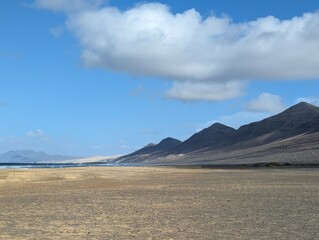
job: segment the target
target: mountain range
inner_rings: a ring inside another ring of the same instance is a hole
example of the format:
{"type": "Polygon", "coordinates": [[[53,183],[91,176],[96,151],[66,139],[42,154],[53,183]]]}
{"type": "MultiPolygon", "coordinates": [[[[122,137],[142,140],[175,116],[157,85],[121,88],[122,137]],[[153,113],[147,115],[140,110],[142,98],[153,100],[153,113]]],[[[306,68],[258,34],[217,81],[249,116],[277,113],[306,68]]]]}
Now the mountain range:
{"type": "Polygon", "coordinates": [[[9,151],[0,155],[0,163],[34,163],[55,162],[59,162],[66,161],[68,162],[74,159],[78,159],[80,157],[75,157],[59,155],[50,155],[43,152],[37,152],[30,150],[19,150],[15,151],[9,151]]]}
{"type": "Polygon", "coordinates": [[[169,164],[245,164],[267,163],[271,162],[278,163],[319,163],[319,108],[308,103],[301,102],[278,114],[260,121],[251,123],[243,126],[237,129],[218,123],[212,125],[195,134],[183,142],[173,138],[167,138],[156,144],[150,144],[139,150],[116,159],[116,163],[169,164]]]}
{"type": "Polygon", "coordinates": [[[208,127],[196,133],[183,142],[179,140],[169,137],[164,139],[157,144],[151,143],[140,149],[130,154],[122,156],[102,157],[104,156],[86,158],[58,155],[50,155],[43,152],[37,152],[28,150],[18,151],[10,151],[0,155],[0,163],[46,163],[50,162],[61,163],[72,163],[95,162],[125,164],[158,165],[223,165],[262,164],[274,163],[287,164],[319,164],[319,108],[308,103],[301,102],[278,114],[260,121],[244,125],[237,129],[219,123],[215,123],[208,127]]]}

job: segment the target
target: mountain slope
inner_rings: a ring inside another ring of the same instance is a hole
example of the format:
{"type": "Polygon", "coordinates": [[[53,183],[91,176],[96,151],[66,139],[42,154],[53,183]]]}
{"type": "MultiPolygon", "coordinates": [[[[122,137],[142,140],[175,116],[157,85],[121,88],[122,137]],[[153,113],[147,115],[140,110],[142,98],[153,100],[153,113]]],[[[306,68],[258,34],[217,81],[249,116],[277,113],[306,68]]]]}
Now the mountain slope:
{"type": "Polygon", "coordinates": [[[141,162],[146,161],[149,163],[174,163],[202,161],[204,160],[213,161],[224,159],[223,161],[231,161],[235,164],[237,158],[245,161],[252,158],[257,158],[253,161],[259,161],[257,152],[263,152],[264,160],[268,150],[270,155],[274,152],[287,158],[294,158],[297,156],[302,158],[303,148],[309,155],[308,161],[311,157],[316,158],[317,145],[319,150],[319,108],[313,105],[302,102],[291,107],[281,113],[257,122],[254,122],[243,126],[236,130],[232,128],[219,123],[216,123],[209,127],[195,134],[185,141],[181,143],[176,143],[175,147],[163,148],[158,151],[156,149],[157,145],[142,149],[134,153],[123,158],[123,162],[141,162]],[[293,143],[300,153],[293,156],[293,149],[286,143],[293,143]],[[309,149],[305,144],[309,145],[310,141],[313,148],[309,149]]]}
{"type": "Polygon", "coordinates": [[[148,158],[157,155],[165,154],[171,149],[175,147],[181,143],[181,141],[173,138],[169,137],[164,139],[159,143],[155,145],[156,144],[149,144],[143,148],[132,153],[121,157],[116,161],[119,162],[123,162],[127,161],[132,162],[139,162],[143,161],[148,158]]]}
{"type": "Polygon", "coordinates": [[[219,123],[215,123],[210,127],[203,130],[195,134],[172,150],[172,153],[185,153],[195,151],[201,151],[219,149],[231,150],[257,146],[270,143],[282,139],[284,139],[303,134],[311,133],[319,131],[319,108],[310,104],[303,102],[289,108],[281,113],[257,122],[255,122],[242,126],[237,130],[219,123]]]}
{"type": "Polygon", "coordinates": [[[236,131],[235,129],[219,123],[216,123],[211,126],[195,134],[185,141],[177,146],[173,150],[173,152],[177,153],[181,153],[190,152],[192,151],[204,149],[208,147],[212,149],[217,149],[215,148],[221,147],[226,143],[227,143],[229,136],[235,132],[236,131]]]}
{"type": "Polygon", "coordinates": [[[251,147],[269,143],[282,139],[288,138],[302,134],[305,134],[319,131],[319,108],[307,103],[302,102],[289,108],[281,113],[265,119],[264,120],[245,125],[241,127],[232,135],[227,144],[227,146],[233,145],[238,148],[247,147],[251,147]]]}
{"type": "Polygon", "coordinates": [[[315,132],[317,133],[303,134],[290,138],[273,142],[266,144],[252,147],[228,150],[219,149],[210,151],[210,150],[186,153],[187,154],[168,155],[149,161],[154,164],[177,165],[227,165],[250,164],[254,165],[259,164],[275,163],[282,164],[314,164],[319,165],[319,132],[315,132]]]}

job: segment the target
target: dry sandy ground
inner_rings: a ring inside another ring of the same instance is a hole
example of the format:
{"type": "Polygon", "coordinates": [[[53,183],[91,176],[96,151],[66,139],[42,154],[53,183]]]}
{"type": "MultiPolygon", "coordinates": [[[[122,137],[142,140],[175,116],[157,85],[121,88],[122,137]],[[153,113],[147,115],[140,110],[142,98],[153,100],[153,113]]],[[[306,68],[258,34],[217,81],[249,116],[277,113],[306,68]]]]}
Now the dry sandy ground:
{"type": "Polygon", "coordinates": [[[100,168],[52,169],[12,170],[0,170],[0,239],[105,239],[274,239],[319,239],[319,169],[267,169],[233,170],[159,168],[139,168],[129,167],[117,168],[100,168]]]}

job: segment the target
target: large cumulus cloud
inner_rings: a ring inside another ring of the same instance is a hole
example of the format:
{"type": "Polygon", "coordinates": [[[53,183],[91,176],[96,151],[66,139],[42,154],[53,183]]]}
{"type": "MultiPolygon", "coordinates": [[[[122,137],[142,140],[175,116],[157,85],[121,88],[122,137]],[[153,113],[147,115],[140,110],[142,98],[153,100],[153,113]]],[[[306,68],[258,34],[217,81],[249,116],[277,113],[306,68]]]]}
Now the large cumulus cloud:
{"type": "MultiPolygon", "coordinates": [[[[82,57],[84,62],[87,66],[100,67],[110,70],[125,72],[136,75],[157,77],[173,81],[173,86],[166,96],[186,100],[220,100],[232,98],[241,95],[246,82],[257,80],[294,80],[315,79],[319,77],[319,43],[319,12],[309,13],[287,20],[280,20],[272,16],[260,18],[253,21],[241,23],[234,23],[227,17],[218,17],[214,15],[204,18],[194,9],[175,14],[171,12],[168,6],[158,3],[143,3],[124,11],[112,7],[99,5],[99,1],[87,1],[81,0],[78,8],[71,11],[69,5],[59,8],[67,14],[66,24],[69,30],[73,32],[80,41],[83,52],[82,57]],[[89,6],[84,7],[85,3],[89,6]]],[[[37,6],[54,10],[48,3],[53,0],[37,0],[37,6]]]]}

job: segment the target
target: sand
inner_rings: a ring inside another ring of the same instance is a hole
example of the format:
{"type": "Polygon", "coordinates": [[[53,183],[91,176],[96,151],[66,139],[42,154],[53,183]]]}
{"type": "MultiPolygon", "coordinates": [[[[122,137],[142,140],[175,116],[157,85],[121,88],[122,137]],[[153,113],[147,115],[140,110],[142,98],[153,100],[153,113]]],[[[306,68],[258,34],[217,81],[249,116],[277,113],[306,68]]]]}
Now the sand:
{"type": "Polygon", "coordinates": [[[319,169],[202,169],[117,167],[54,169],[0,170],[0,239],[73,239],[231,239],[319,239],[319,169]]]}

